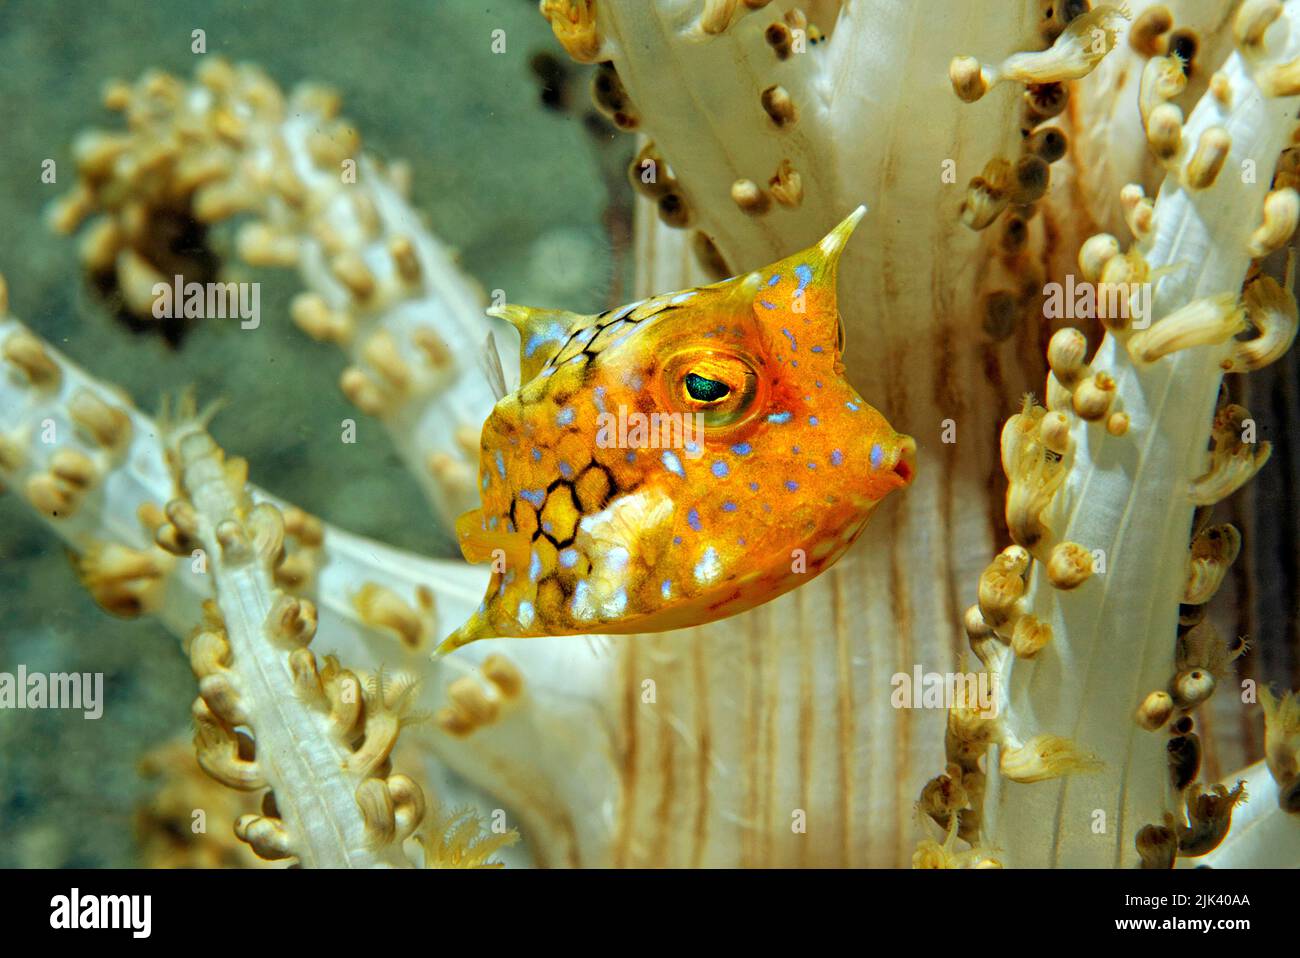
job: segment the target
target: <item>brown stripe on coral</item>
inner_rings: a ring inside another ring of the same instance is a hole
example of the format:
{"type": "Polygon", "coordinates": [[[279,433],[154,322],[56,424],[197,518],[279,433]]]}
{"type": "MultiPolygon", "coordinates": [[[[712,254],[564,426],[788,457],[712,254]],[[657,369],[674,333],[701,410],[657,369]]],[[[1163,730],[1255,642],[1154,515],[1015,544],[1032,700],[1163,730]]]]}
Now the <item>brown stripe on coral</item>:
{"type": "MultiPolygon", "coordinates": [[[[675,748],[675,732],[663,720],[652,723],[654,734],[658,736],[657,763],[657,777],[660,793],[655,812],[657,835],[649,851],[648,862],[653,867],[667,867],[671,862],[670,849],[674,793],[676,789],[675,748]]],[[[670,697],[676,688],[665,675],[661,684],[657,676],[656,683],[664,686],[670,697]]]]}
{"type": "Polygon", "coordinates": [[[693,642],[692,647],[692,667],[695,702],[696,730],[696,804],[694,824],[694,844],[690,861],[692,867],[699,867],[703,863],[708,830],[708,818],[710,811],[710,796],[709,781],[711,769],[711,742],[708,665],[703,642],[693,642]]]}
{"type": "MultiPolygon", "coordinates": [[[[908,597],[908,586],[904,558],[900,554],[900,535],[902,531],[904,507],[900,505],[891,513],[891,538],[889,586],[892,610],[898,645],[897,663],[905,664],[914,661],[911,613],[908,597]]],[[[905,718],[896,722],[895,759],[899,766],[894,769],[897,792],[894,808],[895,818],[894,831],[897,853],[893,864],[906,859],[908,846],[911,840],[904,810],[910,807],[910,793],[913,787],[910,746],[911,722],[905,718]]]]}
{"type": "Polygon", "coordinates": [[[622,759],[620,771],[621,787],[618,827],[613,859],[616,867],[625,867],[628,863],[629,845],[634,826],[637,776],[638,736],[638,707],[639,685],[637,681],[637,640],[621,642],[624,662],[621,717],[622,727],[622,759]]]}
{"type": "MultiPolygon", "coordinates": [[[[1005,479],[999,455],[993,455],[985,483],[985,501],[988,511],[990,538],[993,543],[1006,543],[1011,540],[1005,517],[1005,479]]],[[[988,408],[1000,411],[1006,395],[1001,366],[994,344],[985,344],[981,349],[984,379],[987,389],[983,400],[989,404],[988,408]]],[[[994,448],[998,448],[1002,417],[995,415],[992,423],[994,448]]],[[[980,441],[987,441],[985,437],[980,437],[980,441]]]]}
{"type": "MultiPolygon", "coordinates": [[[[805,620],[806,593],[801,590],[795,592],[798,626],[799,679],[798,770],[799,807],[806,815],[811,805],[810,796],[814,725],[813,694],[814,629],[809,627],[805,620]]],[[[795,843],[797,850],[796,858],[800,866],[807,864],[807,841],[798,839],[795,843]]]]}
{"type": "MultiPolygon", "coordinates": [[[[955,360],[955,330],[947,323],[942,323],[935,332],[932,348],[938,361],[934,390],[935,404],[941,415],[953,418],[954,423],[965,416],[966,404],[956,385],[957,370],[955,360]]],[[[939,477],[941,486],[939,496],[940,524],[951,542],[953,533],[955,497],[955,485],[958,475],[958,452],[956,443],[941,443],[943,460],[939,477]]],[[[950,549],[943,549],[940,557],[947,615],[951,623],[961,622],[962,606],[958,591],[961,585],[957,580],[950,549]]],[[[964,648],[961,629],[953,628],[950,637],[954,659],[964,648]]]]}
{"type": "Polygon", "coordinates": [[[777,784],[777,771],[780,766],[779,743],[776,736],[775,720],[780,699],[779,690],[780,664],[779,657],[784,639],[789,638],[773,631],[774,617],[772,605],[761,607],[761,619],[765,634],[779,636],[773,644],[772,655],[764,657],[761,680],[765,696],[762,704],[763,730],[764,777],[760,793],[761,800],[757,831],[761,840],[761,861],[773,862],[773,806],[777,784]]]}
{"type": "Polygon", "coordinates": [[[746,616],[747,645],[743,689],[745,697],[745,747],[741,770],[746,784],[743,821],[741,828],[741,864],[746,867],[758,864],[759,858],[755,845],[757,838],[754,823],[758,821],[759,789],[758,763],[761,749],[760,735],[761,708],[758,698],[758,684],[762,661],[762,648],[757,613],[746,616]]]}
{"type": "MultiPolygon", "coordinates": [[[[889,553],[889,580],[890,606],[898,652],[895,661],[900,667],[915,661],[910,598],[911,584],[906,553],[912,543],[903,530],[912,516],[911,501],[905,497],[894,502],[890,514],[889,553]]],[[[914,785],[911,775],[911,723],[906,717],[895,721],[894,777],[895,787],[893,841],[895,848],[891,865],[905,859],[911,839],[905,809],[910,808],[910,793],[914,785]]],[[[885,386],[891,408],[908,408],[909,399],[903,369],[908,368],[902,358],[890,365],[885,386]]],[[[945,525],[940,542],[952,542],[952,528],[945,525]]],[[[920,415],[910,415],[909,421],[921,421],[920,415]]]]}
{"type": "Polygon", "coordinates": [[[841,572],[834,568],[828,576],[830,591],[831,620],[836,652],[836,694],[838,745],[836,754],[839,785],[840,846],[843,856],[841,864],[852,867],[855,863],[855,836],[853,826],[853,759],[856,727],[852,678],[852,658],[842,608],[841,572]]]}

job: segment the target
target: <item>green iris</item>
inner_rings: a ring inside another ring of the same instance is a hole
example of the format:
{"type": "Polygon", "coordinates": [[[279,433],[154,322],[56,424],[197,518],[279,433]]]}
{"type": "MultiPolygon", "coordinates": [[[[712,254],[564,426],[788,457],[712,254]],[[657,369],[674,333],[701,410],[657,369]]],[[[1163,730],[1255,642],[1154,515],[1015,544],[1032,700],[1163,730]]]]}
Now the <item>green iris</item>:
{"type": "Polygon", "coordinates": [[[686,389],[691,398],[703,402],[713,402],[725,398],[730,392],[730,387],[722,382],[704,377],[693,373],[687,373],[685,380],[686,389]]]}

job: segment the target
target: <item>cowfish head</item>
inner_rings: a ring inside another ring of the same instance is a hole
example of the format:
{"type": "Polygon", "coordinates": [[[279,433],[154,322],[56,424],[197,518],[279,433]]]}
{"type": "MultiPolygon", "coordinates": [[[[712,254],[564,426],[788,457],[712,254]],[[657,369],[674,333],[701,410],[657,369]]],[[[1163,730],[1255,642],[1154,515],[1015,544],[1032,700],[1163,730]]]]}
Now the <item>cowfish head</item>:
{"type": "MultiPolygon", "coordinates": [[[[684,420],[682,448],[640,448],[635,459],[644,483],[665,490],[675,503],[677,546],[705,538],[724,561],[729,554],[750,576],[762,566],[789,573],[797,549],[806,557],[808,573],[831,564],[862,530],[875,505],[891,491],[908,485],[913,478],[915,442],[896,431],[847,381],[842,360],[844,333],[837,306],[836,285],[839,256],[865,209],[858,209],[815,245],[765,268],[707,287],[659,298],[670,304],[615,348],[601,351],[593,371],[611,419],[616,407],[640,412],[642,422],[657,412],[684,420]]],[[[789,588],[808,578],[802,571],[788,581],[789,588]]],[[[663,440],[661,429],[647,431],[646,439],[663,440]]],[[[622,439],[636,438],[629,426],[622,439]]]]}

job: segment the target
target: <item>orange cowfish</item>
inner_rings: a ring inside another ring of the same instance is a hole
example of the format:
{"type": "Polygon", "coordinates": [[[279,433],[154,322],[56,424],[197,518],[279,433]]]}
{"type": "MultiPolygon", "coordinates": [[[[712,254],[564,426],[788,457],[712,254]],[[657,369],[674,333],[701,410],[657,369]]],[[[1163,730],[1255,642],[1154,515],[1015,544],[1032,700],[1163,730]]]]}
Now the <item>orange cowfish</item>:
{"type": "Polygon", "coordinates": [[[521,333],[521,387],[498,402],[481,430],[480,508],[461,516],[456,529],[467,561],[493,564],[490,584],[481,607],[439,647],[442,653],[480,638],[661,631],[702,624],[747,610],[801,585],[834,563],[858,537],[879,500],[913,479],[915,442],[895,430],[843,377],[843,331],[836,305],[836,270],[840,253],[865,209],[859,208],[817,245],[761,270],[589,316],[508,305],[493,310],[521,333]]]}

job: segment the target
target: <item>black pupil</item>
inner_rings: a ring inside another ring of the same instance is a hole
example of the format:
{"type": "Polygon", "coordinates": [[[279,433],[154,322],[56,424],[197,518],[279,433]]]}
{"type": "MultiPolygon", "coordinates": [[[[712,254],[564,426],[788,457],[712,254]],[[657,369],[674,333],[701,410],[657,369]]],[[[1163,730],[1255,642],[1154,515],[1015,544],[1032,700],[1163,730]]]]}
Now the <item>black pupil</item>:
{"type": "Polygon", "coordinates": [[[727,385],[719,381],[700,376],[694,373],[688,373],[685,378],[685,382],[688,394],[697,401],[710,402],[724,398],[731,391],[727,385]]]}

